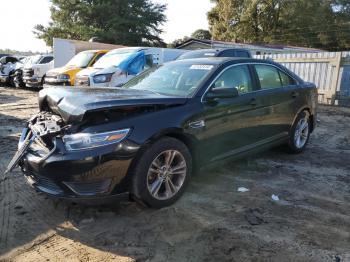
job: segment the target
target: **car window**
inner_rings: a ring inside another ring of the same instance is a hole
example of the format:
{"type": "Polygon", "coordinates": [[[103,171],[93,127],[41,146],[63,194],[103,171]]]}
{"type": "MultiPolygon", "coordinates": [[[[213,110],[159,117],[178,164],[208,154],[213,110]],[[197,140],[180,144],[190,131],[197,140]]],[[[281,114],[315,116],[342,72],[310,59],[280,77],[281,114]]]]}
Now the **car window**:
{"type": "Polygon", "coordinates": [[[282,83],[283,86],[295,85],[295,80],[286,74],[281,71],[279,71],[280,76],[282,83]]]}
{"type": "Polygon", "coordinates": [[[146,54],[146,59],[145,70],[146,70],[154,66],[153,57],[153,55],[151,54],[147,55],[146,54]]]}
{"type": "Polygon", "coordinates": [[[218,88],[235,88],[238,90],[239,94],[242,94],[247,93],[253,91],[253,88],[252,81],[248,66],[247,65],[243,65],[241,66],[234,66],[230,68],[223,72],[221,76],[216,80],[214,84],[213,89],[218,88]]]}
{"type": "Polygon", "coordinates": [[[250,58],[250,54],[246,51],[236,51],[236,56],[239,57],[243,57],[250,58]]]}
{"type": "Polygon", "coordinates": [[[97,54],[97,55],[94,60],[93,62],[94,63],[89,66],[91,66],[96,63],[99,59],[105,55],[105,53],[101,53],[97,54]]]}
{"type": "Polygon", "coordinates": [[[261,88],[262,89],[269,89],[278,88],[282,87],[282,85],[278,69],[272,66],[266,65],[255,65],[255,68],[260,82],[261,88]]]}
{"type": "Polygon", "coordinates": [[[40,64],[45,64],[51,62],[53,59],[53,57],[49,56],[45,57],[40,61],[40,64]]]}
{"type": "Polygon", "coordinates": [[[220,52],[219,56],[222,57],[236,57],[236,53],[235,50],[229,49],[228,50],[224,50],[221,52],[220,52]]]}

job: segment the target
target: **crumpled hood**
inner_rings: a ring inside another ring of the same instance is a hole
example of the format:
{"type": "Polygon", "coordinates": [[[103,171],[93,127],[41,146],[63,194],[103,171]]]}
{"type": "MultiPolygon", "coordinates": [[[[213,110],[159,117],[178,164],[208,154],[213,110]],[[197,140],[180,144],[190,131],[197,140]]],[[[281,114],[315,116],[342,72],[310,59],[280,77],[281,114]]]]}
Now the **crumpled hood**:
{"type": "Polygon", "coordinates": [[[159,105],[170,106],[186,104],[187,98],[181,98],[162,95],[148,91],[118,88],[110,88],[72,87],[51,87],[42,90],[39,94],[39,107],[41,111],[47,110],[48,108],[60,115],[66,123],[78,123],[82,121],[86,113],[95,111],[121,108],[126,107],[159,105]]]}

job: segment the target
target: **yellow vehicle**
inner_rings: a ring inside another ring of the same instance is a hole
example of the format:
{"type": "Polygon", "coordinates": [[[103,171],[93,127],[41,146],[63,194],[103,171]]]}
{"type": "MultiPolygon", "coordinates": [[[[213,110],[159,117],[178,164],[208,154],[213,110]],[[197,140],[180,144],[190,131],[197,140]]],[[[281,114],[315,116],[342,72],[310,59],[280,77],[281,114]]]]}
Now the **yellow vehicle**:
{"type": "Polygon", "coordinates": [[[72,58],[65,66],[59,68],[55,68],[47,72],[45,78],[45,87],[52,86],[74,86],[76,74],[83,69],[91,66],[101,57],[109,51],[107,50],[90,50],[84,51],[79,53],[72,58]]]}

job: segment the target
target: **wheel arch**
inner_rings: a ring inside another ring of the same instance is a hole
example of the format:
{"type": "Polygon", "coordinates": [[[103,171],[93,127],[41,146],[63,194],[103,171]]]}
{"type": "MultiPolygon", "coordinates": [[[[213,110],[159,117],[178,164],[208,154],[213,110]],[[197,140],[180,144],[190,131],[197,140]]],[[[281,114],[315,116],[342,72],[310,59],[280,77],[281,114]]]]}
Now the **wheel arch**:
{"type": "Polygon", "coordinates": [[[138,151],[131,163],[127,173],[126,180],[125,178],[126,186],[128,187],[132,186],[132,182],[134,170],[136,166],[138,160],[145,151],[153,144],[160,139],[165,137],[169,137],[174,138],[178,140],[184,144],[189,149],[192,159],[192,172],[198,170],[199,164],[199,156],[196,150],[196,139],[192,135],[184,133],[181,128],[168,128],[157,133],[148,138],[138,151]]]}
{"type": "Polygon", "coordinates": [[[313,132],[315,127],[314,124],[314,115],[313,115],[310,107],[306,106],[302,107],[301,106],[301,110],[300,108],[299,111],[295,114],[292,125],[291,124],[291,128],[294,124],[296,120],[296,119],[300,113],[305,111],[309,113],[311,128],[311,132],[313,132]]]}
{"type": "Polygon", "coordinates": [[[180,128],[168,128],[157,133],[150,137],[145,144],[148,145],[152,144],[159,139],[163,137],[171,137],[176,139],[180,141],[185,144],[190,151],[193,159],[194,161],[196,158],[196,147],[197,139],[193,136],[182,131],[184,130],[180,128]]]}

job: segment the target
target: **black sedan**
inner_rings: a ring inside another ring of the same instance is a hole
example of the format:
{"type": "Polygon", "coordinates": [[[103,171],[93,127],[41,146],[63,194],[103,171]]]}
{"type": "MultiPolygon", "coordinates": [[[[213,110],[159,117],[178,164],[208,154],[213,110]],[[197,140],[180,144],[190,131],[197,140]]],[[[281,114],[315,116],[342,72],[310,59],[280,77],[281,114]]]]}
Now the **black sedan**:
{"type": "Polygon", "coordinates": [[[307,83],[281,65],[269,61],[249,59],[214,58],[175,61],[149,70],[138,76],[121,88],[110,89],[98,88],[49,88],[41,91],[39,97],[40,113],[32,118],[23,132],[19,144],[19,150],[7,169],[12,170],[18,163],[30,184],[38,190],[57,197],[84,201],[101,200],[128,195],[152,207],[160,208],[172,204],[182,195],[194,169],[198,169],[201,165],[286,143],[291,152],[299,153],[304,150],[308,142],[310,134],[315,127],[317,98],[317,89],[313,84],[307,83]]]}

